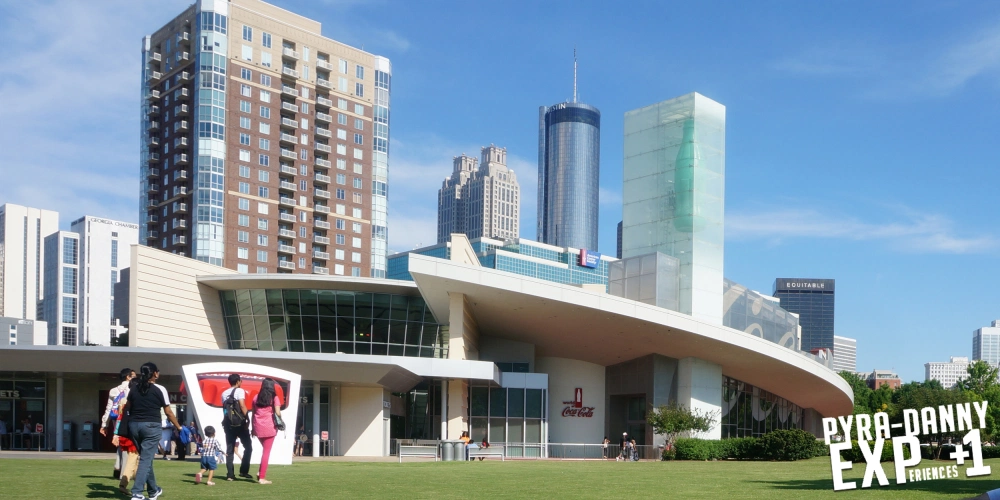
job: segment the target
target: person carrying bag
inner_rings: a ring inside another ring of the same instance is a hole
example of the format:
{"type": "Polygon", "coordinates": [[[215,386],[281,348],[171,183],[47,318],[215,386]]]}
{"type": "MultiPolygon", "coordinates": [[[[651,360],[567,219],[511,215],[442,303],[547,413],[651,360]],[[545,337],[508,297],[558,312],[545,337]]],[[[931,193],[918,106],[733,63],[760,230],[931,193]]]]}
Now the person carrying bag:
{"type": "Polygon", "coordinates": [[[252,434],[261,442],[263,449],[258,480],[259,484],[272,484],[266,477],[270,452],[278,430],[284,430],[285,426],[280,414],[281,400],[275,390],[275,381],[270,378],[265,378],[262,383],[260,391],[255,397],[251,406],[253,427],[252,434]]]}

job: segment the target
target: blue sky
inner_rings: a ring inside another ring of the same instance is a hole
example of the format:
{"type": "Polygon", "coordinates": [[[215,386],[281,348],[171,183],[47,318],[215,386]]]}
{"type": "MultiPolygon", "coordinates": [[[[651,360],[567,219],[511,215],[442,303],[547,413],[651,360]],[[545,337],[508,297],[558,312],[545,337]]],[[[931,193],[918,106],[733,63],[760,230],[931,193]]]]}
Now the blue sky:
{"type": "MultiPolygon", "coordinates": [[[[602,110],[600,250],[613,254],[621,208],[622,115],[629,110],[695,90],[727,106],[726,276],[768,294],[775,276],[837,279],[837,334],[859,338],[859,369],[894,368],[906,379],[923,379],[923,363],[971,353],[971,331],[1000,317],[1000,238],[997,203],[1000,115],[1000,4],[993,2],[454,2],[281,0],[279,6],[322,21],[324,35],[393,59],[390,189],[390,249],[399,251],[435,242],[436,191],[454,156],[493,143],[508,147],[508,157],[522,184],[522,236],[534,239],[537,109],[572,97],[572,48],[578,49],[580,99],[602,110]]],[[[64,226],[83,213],[135,221],[138,216],[139,41],[191,2],[167,0],[148,1],[0,0],[0,171],[0,200],[60,210],[64,226]]]]}

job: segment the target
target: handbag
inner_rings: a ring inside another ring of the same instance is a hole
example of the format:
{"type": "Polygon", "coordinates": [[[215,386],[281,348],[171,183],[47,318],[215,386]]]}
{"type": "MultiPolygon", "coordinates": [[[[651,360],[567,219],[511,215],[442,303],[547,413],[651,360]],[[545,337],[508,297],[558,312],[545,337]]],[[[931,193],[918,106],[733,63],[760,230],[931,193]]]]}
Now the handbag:
{"type": "Polygon", "coordinates": [[[275,429],[278,430],[284,431],[286,428],[285,422],[283,420],[277,413],[272,413],[273,420],[275,429]]]}

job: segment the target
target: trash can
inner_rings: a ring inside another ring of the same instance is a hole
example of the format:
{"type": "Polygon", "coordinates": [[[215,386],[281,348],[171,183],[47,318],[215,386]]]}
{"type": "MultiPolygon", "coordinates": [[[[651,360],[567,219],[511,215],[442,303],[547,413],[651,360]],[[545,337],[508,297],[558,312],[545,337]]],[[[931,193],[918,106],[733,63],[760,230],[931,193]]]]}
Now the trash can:
{"type": "Polygon", "coordinates": [[[453,441],[441,441],[441,457],[442,461],[455,461],[454,450],[453,441]]]}
{"type": "Polygon", "coordinates": [[[74,427],[73,423],[68,421],[64,421],[62,431],[63,447],[63,451],[72,451],[74,448],[73,444],[74,431],[74,427]]]}
{"type": "Polygon", "coordinates": [[[466,443],[463,441],[458,441],[454,443],[454,459],[457,461],[467,461],[467,452],[466,443]]]}
{"type": "Polygon", "coordinates": [[[90,421],[85,421],[81,428],[81,437],[80,444],[78,449],[82,451],[94,451],[95,447],[95,439],[94,424],[90,421]]]}

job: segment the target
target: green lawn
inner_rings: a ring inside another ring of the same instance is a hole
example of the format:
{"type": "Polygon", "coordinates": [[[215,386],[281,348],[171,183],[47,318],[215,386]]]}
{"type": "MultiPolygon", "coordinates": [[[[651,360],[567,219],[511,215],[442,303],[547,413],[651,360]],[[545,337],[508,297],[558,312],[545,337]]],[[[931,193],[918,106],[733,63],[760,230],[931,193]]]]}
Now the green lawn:
{"type": "MultiPolygon", "coordinates": [[[[991,476],[978,479],[949,479],[845,492],[832,492],[829,460],[821,458],[797,462],[644,462],[635,463],[593,462],[521,461],[375,463],[355,462],[314,462],[272,467],[268,474],[275,484],[265,486],[247,481],[228,482],[221,480],[213,487],[193,484],[198,462],[156,461],[155,470],[160,485],[166,490],[162,499],[242,498],[479,498],[648,498],[652,497],[734,499],[810,498],[873,499],[967,498],[1000,487],[1000,459],[985,461],[995,469],[991,476]]],[[[104,460],[0,459],[0,499],[124,498],[117,492],[117,482],[110,479],[111,461],[104,460]]],[[[857,465],[847,477],[860,479],[864,467],[857,465]]],[[[885,464],[888,478],[893,479],[892,464],[885,464]]],[[[930,467],[934,462],[925,460],[921,465],[930,467]]]]}

